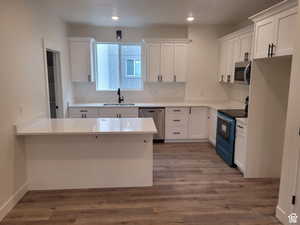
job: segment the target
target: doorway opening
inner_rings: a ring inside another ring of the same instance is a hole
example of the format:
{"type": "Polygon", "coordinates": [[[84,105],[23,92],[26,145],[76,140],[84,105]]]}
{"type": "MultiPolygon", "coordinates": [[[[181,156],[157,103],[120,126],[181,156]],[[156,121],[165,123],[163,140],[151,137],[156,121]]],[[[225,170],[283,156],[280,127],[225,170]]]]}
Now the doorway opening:
{"type": "Polygon", "coordinates": [[[48,49],[46,50],[47,68],[48,96],[48,100],[50,116],[51,119],[62,118],[63,116],[62,98],[61,79],[60,57],[60,52],[48,49]]]}

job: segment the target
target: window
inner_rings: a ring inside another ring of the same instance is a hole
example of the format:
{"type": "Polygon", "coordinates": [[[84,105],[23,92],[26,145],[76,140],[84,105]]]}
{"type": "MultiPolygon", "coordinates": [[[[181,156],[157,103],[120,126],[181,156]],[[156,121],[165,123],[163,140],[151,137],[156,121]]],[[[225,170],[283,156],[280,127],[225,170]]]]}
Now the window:
{"type": "Polygon", "coordinates": [[[96,89],[99,91],[114,91],[120,88],[123,90],[143,90],[142,64],[142,49],[141,45],[110,44],[98,43],[96,48],[97,60],[97,76],[96,89]]]}

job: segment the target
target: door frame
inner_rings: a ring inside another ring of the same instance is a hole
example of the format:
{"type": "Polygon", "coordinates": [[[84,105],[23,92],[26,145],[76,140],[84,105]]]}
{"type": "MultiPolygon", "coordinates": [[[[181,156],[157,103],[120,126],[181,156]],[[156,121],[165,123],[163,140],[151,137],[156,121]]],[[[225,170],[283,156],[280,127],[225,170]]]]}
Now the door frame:
{"type": "Polygon", "coordinates": [[[43,38],[43,49],[44,67],[45,85],[46,95],[46,99],[47,107],[46,105],[47,111],[47,116],[50,120],[51,116],[50,103],[49,95],[50,96],[49,92],[48,73],[47,55],[47,51],[50,51],[56,53],[58,57],[57,56],[55,64],[56,63],[57,64],[58,72],[59,73],[55,74],[57,79],[56,78],[57,83],[56,87],[58,87],[56,91],[57,100],[56,104],[58,105],[59,109],[57,112],[57,118],[64,118],[64,114],[63,93],[62,84],[61,57],[61,53],[62,51],[60,47],[55,44],[55,43],[50,41],[43,38]]]}

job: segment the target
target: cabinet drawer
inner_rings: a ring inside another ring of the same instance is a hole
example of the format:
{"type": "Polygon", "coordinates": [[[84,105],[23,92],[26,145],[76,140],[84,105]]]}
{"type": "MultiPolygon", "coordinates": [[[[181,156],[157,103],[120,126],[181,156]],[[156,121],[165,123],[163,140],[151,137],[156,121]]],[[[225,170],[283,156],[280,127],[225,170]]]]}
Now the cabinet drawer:
{"type": "Polygon", "coordinates": [[[178,127],[171,127],[166,130],[166,139],[169,140],[174,140],[187,139],[187,129],[178,127]]]}
{"type": "Polygon", "coordinates": [[[188,122],[188,121],[187,117],[180,115],[176,115],[170,114],[172,115],[167,115],[166,120],[166,126],[169,127],[186,127],[188,122]]]}
{"type": "Polygon", "coordinates": [[[116,107],[112,108],[103,108],[99,109],[99,116],[102,118],[106,118],[104,117],[110,118],[114,118],[120,116],[124,118],[138,118],[138,108],[119,108],[116,107]]]}
{"type": "Polygon", "coordinates": [[[85,114],[94,115],[98,115],[98,109],[96,108],[70,108],[69,113],[70,111],[70,115],[78,115],[85,114]]]}
{"type": "Polygon", "coordinates": [[[187,116],[189,111],[188,108],[167,108],[166,111],[167,116],[168,114],[171,115],[180,115],[187,116]]]}

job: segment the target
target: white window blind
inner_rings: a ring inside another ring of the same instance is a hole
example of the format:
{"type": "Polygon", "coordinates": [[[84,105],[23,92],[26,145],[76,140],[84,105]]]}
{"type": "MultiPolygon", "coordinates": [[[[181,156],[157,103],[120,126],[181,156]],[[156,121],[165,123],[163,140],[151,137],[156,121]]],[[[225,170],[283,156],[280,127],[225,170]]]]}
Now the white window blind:
{"type": "Polygon", "coordinates": [[[102,43],[98,43],[96,48],[97,60],[97,78],[96,87],[98,91],[114,91],[120,88],[123,90],[143,90],[142,61],[142,49],[141,45],[110,44],[102,43]]]}

